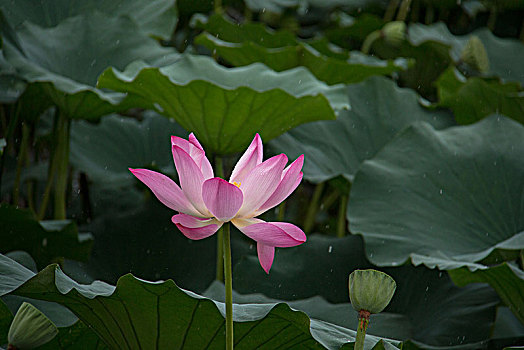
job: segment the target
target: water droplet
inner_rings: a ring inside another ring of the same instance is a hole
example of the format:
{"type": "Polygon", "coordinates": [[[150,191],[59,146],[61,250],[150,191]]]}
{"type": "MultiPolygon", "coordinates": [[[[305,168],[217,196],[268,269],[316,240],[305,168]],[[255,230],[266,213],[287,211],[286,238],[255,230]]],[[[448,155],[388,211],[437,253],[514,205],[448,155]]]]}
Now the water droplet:
{"type": "Polygon", "coordinates": [[[161,113],[164,111],[163,107],[159,104],[155,102],[154,104],[153,104],[156,109],[161,113]]]}
{"type": "Polygon", "coordinates": [[[331,253],[332,251],[332,246],[330,245],[328,249],[328,253],[331,253]]]}
{"type": "Polygon", "coordinates": [[[440,195],[444,194],[443,193],[443,191],[441,188],[439,191],[440,195]]]}

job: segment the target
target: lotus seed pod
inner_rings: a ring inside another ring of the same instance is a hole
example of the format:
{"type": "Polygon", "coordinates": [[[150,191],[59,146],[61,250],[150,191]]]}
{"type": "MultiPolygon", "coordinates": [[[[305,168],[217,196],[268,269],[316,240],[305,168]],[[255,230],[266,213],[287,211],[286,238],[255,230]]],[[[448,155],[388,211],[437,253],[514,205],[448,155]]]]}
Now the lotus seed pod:
{"type": "Polygon", "coordinates": [[[385,41],[389,44],[394,46],[398,46],[402,44],[406,37],[406,24],[402,21],[394,21],[392,22],[386,23],[382,29],[383,36],[385,41]]]}
{"type": "Polygon", "coordinates": [[[471,67],[479,72],[483,73],[489,71],[489,59],[485,48],[482,42],[478,37],[473,35],[471,37],[462,51],[460,59],[471,67]]]}
{"type": "Polygon", "coordinates": [[[58,333],[58,329],[51,320],[50,320],[41,312],[31,304],[24,302],[18,310],[11,324],[8,334],[8,341],[10,345],[20,350],[36,348],[51,341],[58,333]]]}
{"type": "Polygon", "coordinates": [[[365,310],[373,314],[381,312],[389,303],[395,292],[396,286],[394,279],[385,273],[371,269],[366,270],[356,270],[351,273],[349,277],[349,294],[351,303],[354,309],[358,311],[365,310]]]}

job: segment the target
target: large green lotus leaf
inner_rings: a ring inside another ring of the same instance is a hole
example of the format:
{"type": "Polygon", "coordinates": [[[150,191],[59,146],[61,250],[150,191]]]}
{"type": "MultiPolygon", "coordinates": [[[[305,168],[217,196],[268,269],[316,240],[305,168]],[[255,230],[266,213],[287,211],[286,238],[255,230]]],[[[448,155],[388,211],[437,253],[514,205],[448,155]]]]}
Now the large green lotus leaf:
{"type": "Polygon", "coordinates": [[[187,138],[187,132],[171,120],[152,112],[145,113],[143,121],[115,115],[105,117],[98,125],[84,121],[75,122],[72,127],[71,134],[71,144],[70,163],[78,170],[87,174],[90,180],[97,183],[118,182],[119,187],[125,183],[129,185],[133,183],[134,176],[129,172],[128,168],[135,168],[152,167],[164,173],[174,173],[174,165],[171,150],[170,136],[174,135],[187,138]]]}
{"type": "MultiPolygon", "coordinates": [[[[59,335],[51,342],[40,349],[84,349],[86,344],[92,344],[101,343],[100,339],[93,332],[80,321],[76,322],[78,319],[65,307],[55,303],[12,295],[7,295],[32,277],[34,277],[36,273],[26,268],[17,261],[13,260],[9,257],[0,254],[0,274],[2,281],[0,292],[0,344],[5,344],[7,341],[7,335],[13,316],[22,301],[31,303],[41,311],[59,327],[59,335]],[[9,308],[4,301],[11,305],[9,308]],[[13,302],[15,302],[15,308],[13,308],[13,302]]],[[[88,346],[90,348],[97,349],[99,348],[88,346]]],[[[98,347],[101,349],[107,347],[98,347]]]]}
{"type": "Polygon", "coordinates": [[[215,14],[208,17],[201,15],[195,15],[191,20],[191,26],[199,29],[203,29],[217,38],[223,41],[233,43],[252,42],[266,48],[272,48],[276,49],[288,46],[293,46],[297,45],[298,41],[294,33],[285,29],[276,31],[269,28],[262,23],[256,22],[234,23],[228,18],[215,14]]]}
{"type": "Polygon", "coordinates": [[[342,6],[348,9],[359,9],[359,13],[364,8],[375,6],[382,8],[388,3],[383,0],[309,0],[305,1],[293,0],[246,0],[246,6],[253,11],[261,11],[263,12],[268,11],[276,13],[280,13],[286,9],[290,8],[299,7],[302,9],[307,10],[311,8],[330,9],[342,6]]]}
{"type": "Polygon", "coordinates": [[[351,232],[363,235],[368,258],[377,265],[399,265],[411,258],[415,264],[424,263],[431,267],[437,266],[442,269],[452,269],[467,265],[473,268],[479,268],[476,264],[496,249],[524,249],[524,207],[521,202],[524,189],[524,126],[504,116],[492,116],[472,125],[455,127],[438,132],[425,122],[411,126],[384,147],[374,158],[363,163],[353,182],[347,215],[351,232]]]}
{"type": "Polygon", "coordinates": [[[350,60],[327,56],[306,43],[296,40],[292,41],[284,34],[292,34],[284,31],[273,34],[261,24],[251,24],[237,25],[222,17],[215,15],[206,20],[197,20],[196,23],[199,28],[205,29],[208,33],[204,33],[195,38],[195,43],[206,47],[216,53],[234,66],[245,66],[256,62],[260,62],[277,71],[282,71],[299,66],[303,66],[307,68],[319,79],[331,85],[341,83],[354,83],[359,82],[373,75],[388,75],[400,70],[407,68],[407,63],[401,59],[397,62],[389,61],[383,61],[356,52],[352,53],[350,60]],[[257,37],[257,33],[264,33],[257,37]],[[243,34],[252,32],[254,34],[243,34]]]}
{"type": "Polygon", "coordinates": [[[409,89],[398,88],[394,82],[388,79],[379,77],[373,77],[361,83],[348,86],[347,93],[351,106],[351,110],[342,112],[335,121],[319,121],[300,126],[271,141],[270,146],[278,152],[283,152],[292,158],[305,153],[304,176],[307,180],[317,183],[342,175],[351,180],[363,161],[371,158],[401,130],[415,121],[426,121],[438,128],[449,126],[451,121],[450,115],[442,111],[437,112],[428,110],[422,107],[419,102],[416,93],[409,89]]]}
{"type": "Polygon", "coordinates": [[[348,15],[343,12],[338,12],[333,17],[335,18],[336,24],[324,30],[324,34],[330,41],[339,46],[350,49],[356,47],[360,47],[367,36],[374,31],[382,28],[384,24],[384,19],[368,13],[363,13],[356,18],[348,15]]]}
{"type": "Polygon", "coordinates": [[[382,61],[370,56],[363,55],[356,51],[352,53],[350,60],[343,60],[327,57],[305,43],[300,43],[295,46],[290,46],[277,49],[267,49],[252,42],[237,44],[221,41],[212,35],[205,33],[195,38],[195,43],[202,45],[215,52],[234,66],[242,66],[257,62],[263,63],[276,71],[281,71],[300,66],[306,67],[319,79],[330,85],[342,83],[349,84],[359,82],[373,75],[388,75],[407,68],[407,61],[400,59],[396,61],[382,61]]]}
{"type": "Polygon", "coordinates": [[[388,336],[392,333],[399,333],[394,337],[401,340],[412,339],[426,345],[423,349],[432,346],[448,349],[452,346],[463,346],[468,349],[479,349],[479,343],[489,339],[499,299],[489,285],[473,284],[463,288],[456,287],[445,272],[427,269],[423,266],[415,267],[410,265],[392,268],[379,268],[369,263],[365,256],[364,248],[361,237],[353,235],[342,238],[314,235],[310,235],[307,243],[295,248],[277,249],[275,259],[269,275],[260,270],[258,259],[254,256],[246,257],[235,265],[233,285],[236,291],[243,294],[261,293],[272,298],[283,300],[293,300],[293,307],[309,313],[313,317],[323,318],[343,327],[350,328],[354,326],[353,312],[348,311],[349,318],[342,315],[349,300],[348,291],[348,276],[355,269],[375,268],[384,271],[393,277],[397,284],[397,289],[390,305],[380,315],[372,315],[369,330],[370,334],[388,336]],[[315,296],[321,296],[332,304],[327,304],[325,312],[316,309],[316,306],[296,299],[310,298],[317,301],[319,308],[324,304],[315,296]]]}
{"type": "MultiPolygon", "coordinates": [[[[24,91],[26,87],[26,83],[17,75],[14,67],[6,61],[1,49],[2,43],[2,39],[0,35],[0,103],[5,104],[11,103],[15,102],[24,91]]],[[[0,10],[0,17],[2,14],[0,10]]]]}
{"type": "Polygon", "coordinates": [[[488,54],[490,70],[489,74],[495,75],[509,81],[517,81],[524,86],[524,66],[522,63],[524,60],[524,44],[514,39],[509,39],[499,38],[495,36],[486,28],[482,28],[464,36],[455,36],[451,34],[444,23],[440,22],[429,26],[417,23],[409,26],[409,35],[410,41],[418,45],[426,41],[437,41],[451,46],[450,54],[455,61],[459,60],[461,53],[469,39],[474,35],[478,37],[484,45],[488,54]]]}
{"type": "Polygon", "coordinates": [[[272,71],[262,64],[258,64],[237,68],[226,68],[218,65],[211,57],[184,55],[180,60],[171,65],[160,68],[146,67],[142,64],[132,64],[125,72],[119,72],[112,68],[105,71],[99,79],[98,86],[128,93],[125,103],[131,106],[153,109],[176,120],[185,130],[193,131],[210,153],[225,154],[242,151],[246,147],[257,131],[267,141],[300,124],[316,120],[335,119],[334,109],[348,108],[347,98],[341,85],[330,87],[317,80],[303,67],[279,73],[272,71]]]}
{"type": "Polygon", "coordinates": [[[433,100],[436,99],[436,91],[433,83],[452,62],[449,52],[450,47],[443,43],[435,41],[427,41],[423,42],[418,45],[413,44],[407,40],[398,45],[390,45],[384,39],[379,39],[372,45],[372,51],[381,58],[386,59],[393,59],[399,57],[407,57],[415,60],[415,64],[405,71],[400,72],[399,76],[399,80],[402,85],[413,89],[427,99],[433,100]]]}
{"type": "Polygon", "coordinates": [[[101,350],[109,349],[105,344],[93,330],[82,322],[78,321],[74,325],[67,327],[58,327],[59,332],[57,336],[50,342],[38,348],[38,350],[53,350],[57,349],[62,350],[80,350],[84,349],[101,350]]]}
{"type": "MultiPolygon", "coordinates": [[[[222,348],[225,340],[224,304],[178,288],[172,280],[155,282],[149,282],[139,279],[129,274],[120,278],[116,287],[97,281],[89,285],[79,284],[63,273],[57,265],[50,265],[15,290],[13,294],[57,302],[69,308],[111,348],[143,348],[147,347],[162,348],[222,348]]],[[[270,349],[287,347],[292,348],[321,349],[323,345],[329,349],[337,349],[349,341],[354,341],[353,332],[324,322],[309,319],[304,313],[290,309],[287,304],[269,304],[234,305],[235,337],[235,348],[240,349],[266,348],[270,349]]],[[[9,275],[0,275],[0,280],[12,284],[11,279],[16,278],[17,272],[9,275]]],[[[5,259],[0,259],[0,266],[4,264],[5,259]]]]}
{"type": "Polygon", "coordinates": [[[33,85],[37,85],[44,94],[41,99],[49,99],[71,118],[94,119],[126,107],[117,107],[124,94],[102,91],[94,87],[100,73],[110,65],[121,69],[131,62],[139,58],[151,62],[158,62],[171,59],[176,56],[172,50],[162,47],[155,41],[140,31],[131,19],[121,17],[115,18],[96,12],[86,16],[80,16],[69,18],[55,27],[43,28],[26,21],[22,28],[17,32],[24,54],[6,41],[3,51],[6,59],[17,71],[20,76],[33,85]]]}
{"type": "Polygon", "coordinates": [[[503,264],[473,271],[471,271],[466,267],[454,270],[450,270],[449,273],[453,281],[459,286],[464,286],[471,283],[487,283],[494,288],[502,300],[517,317],[524,326],[524,272],[516,266],[504,262],[503,264]]]}
{"type": "Polygon", "coordinates": [[[36,261],[38,266],[42,267],[45,266],[55,258],[60,257],[86,261],[88,258],[93,243],[91,234],[78,234],[77,228],[75,223],[67,220],[59,221],[37,221],[31,211],[24,209],[20,209],[4,204],[0,205],[0,221],[2,225],[0,228],[0,240],[1,252],[4,253],[15,250],[23,250],[28,252],[36,261]]]}
{"type": "MultiPolygon", "coordinates": [[[[330,303],[320,296],[315,296],[310,298],[288,301],[286,302],[291,308],[305,312],[311,318],[329,322],[342,327],[356,330],[358,326],[358,312],[354,310],[352,306],[349,302],[343,303],[330,303]]],[[[400,339],[408,339],[411,335],[411,324],[407,316],[391,313],[381,313],[371,316],[371,322],[367,334],[371,334],[382,337],[400,339]]],[[[268,297],[263,294],[258,293],[248,294],[240,294],[233,290],[233,300],[239,304],[266,303],[273,303],[280,301],[277,299],[268,297]]],[[[202,293],[206,297],[223,302],[225,298],[224,286],[221,282],[215,281],[202,293]]]]}
{"type": "Polygon", "coordinates": [[[68,18],[80,15],[90,14],[95,11],[99,11],[112,17],[123,16],[128,16],[136,22],[142,31],[165,39],[170,38],[177,21],[175,6],[175,2],[170,0],[152,0],[148,1],[140,0],[119,0],[115,1],[93,0],[48,0],[44,1],[24,0],[0,0],[0,9],[3,10],[11,25],[16,28],[21,26],[23,22],[28,21],[46,28],[56,26],[68,18]]]}
{"type": "MultiPolygon", "coordinates": [[[[7,306],[13,314],[15,314],[24,301],[30,303],[38,309],[44,314],[58,327],[69,327],[76,323],[78,319],[73,313],[63,306],[56,303],[39,300],[13,295],[5,295],[0,298],[7,306]]],[[[12,251],[4,255],[22,265],[33,272],[32,276],[38,272],[36,263],[28,253],[23,251],[12,251]]]]}
{"type": "Polygon", "coordinates": [[[522,88],[518,82],[503,83],[498,79],[485,79],[477,77],[473,77],[466,80],[455,68],[448,68],[439,78],[436,83],[438,89],[439,99],[438,106],[445,107],[449,107],[453,112],[458,123],[463,124],[471,124],[493,113],[499,113],[510,117],[524,124],[524,93],[522,88]]]}

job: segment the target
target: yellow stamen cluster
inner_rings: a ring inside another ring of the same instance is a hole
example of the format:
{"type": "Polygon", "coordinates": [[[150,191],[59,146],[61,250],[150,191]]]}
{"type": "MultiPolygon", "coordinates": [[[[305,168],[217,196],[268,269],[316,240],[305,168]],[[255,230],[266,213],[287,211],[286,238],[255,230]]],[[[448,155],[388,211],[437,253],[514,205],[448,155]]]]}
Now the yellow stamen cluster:
{"type": "Polygon", "coordinates": [[[233,185],[238,186],[236,187],[240,188],[241,184],[240,182],[233,182],[233,185]]]}

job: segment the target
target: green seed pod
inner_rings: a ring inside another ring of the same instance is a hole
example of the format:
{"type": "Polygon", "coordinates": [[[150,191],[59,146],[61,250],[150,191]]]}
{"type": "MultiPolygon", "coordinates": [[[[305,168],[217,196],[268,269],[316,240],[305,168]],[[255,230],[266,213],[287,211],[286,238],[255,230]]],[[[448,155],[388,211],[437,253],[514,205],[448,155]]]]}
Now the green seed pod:
{"type": "Polygon", "coordinates": [[[391,22],[387,22],[382,29],[383,36],[385,41],[389,44],[393,46],[398,46],[402,44],[406,37],[406,24],[402,21],[395,21],[391,22]]]}
{"type": "Polygon", "coordinates": [[[356,270],[351,273],[349,277],[349,294],[351,303],[354,309],[358,311],[365,310],[373,314],[381,312],[389,303],[395,292],[396,286],[394,279],[385,273],[371,269],[366,270],[356,270]]]}
{"type": "Polygon", "coordinates": [[[489,71],[489,59],[485,48],[481,40],[477,36],[473,35],[469,40],[463,50],[460,57],[461,61],[467,64],[472,68],[479,72],[484,73],[489,71]]]}
{"type": "Polygon", "coordinates": [[[24,302],[18,310],[11,324],[8,334],[8,340],[9,344],[20,350],[36,348],[50,341],[58,334],[58,330],[54,323],[50,320],[41,312],[31,304],[24,302]]]}

